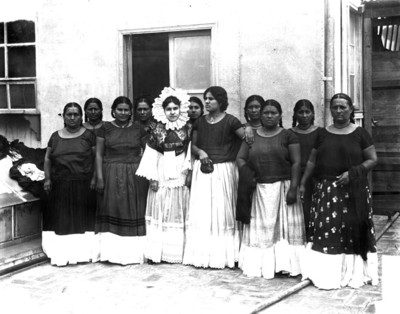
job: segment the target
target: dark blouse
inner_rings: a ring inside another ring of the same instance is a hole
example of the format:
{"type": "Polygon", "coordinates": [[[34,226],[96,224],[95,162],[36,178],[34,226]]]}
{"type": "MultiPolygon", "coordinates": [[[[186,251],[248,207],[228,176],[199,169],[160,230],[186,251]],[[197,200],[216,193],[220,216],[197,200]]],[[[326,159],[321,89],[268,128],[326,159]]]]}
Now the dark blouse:
{"type": "Polygon", "coordinates": [[[307,134],[302,133],[298,133],[291,129],[290,130],[298,137],[301,149],[301,172],[304,173],[305,168],[310,155],[313,148],[314,148],[315,142],[317,138],[318,132],[317,132],[320,128],[318,127],[313,131],[307,134]]]}
{"type": "Polygon", "coordinates": [[[139,163],[141,158],[141,152],[144,147],[147,138],[147,134],[145,130],[138,122],[134,121],[129,127],[124,128],[120,128],[109,122],[105,122],[98,133],[98,138],[104,138],[104,162],[117,163],[139,163]]]}
{"type": "Polygon", "coordinates": [[[364,161],[363,154],[363,150],[373,145],[371,137],[367,131],[361,127],[357,127],[351,134],[335,134],[331,133],[324,128],[319,129],[316,141],[314,147],[317,151],[316,161],[315,176],[319,178],[335,179],[336,177],[349,170],[353,166],[359,166],[364,161]]]}
{"type": "Polygon", "coordinates": [[[299,143],[298,139],[294,133],[283,128],[280,133],[270,137],[265,137],[261,136],[256,132],[254,132],[254,142],[250,148],[246,143],[242,143],[242,147],[237,158],[247,160],[250,167],[255,170],[258,183],[272,183],[278,181],[291,179],[291,165],[292,167],[289,151],[289,145],[299,143]]]}
{"type": "Polygon", "coordinates": [[[211,124],[206,121],[206,116],[202,116],[197,119],[192,129],[197,132],[197,141],[196,146],[206,152],[214,164],[231,161],[235,161],[238,150],[240,146],[240,140],[235,133],[236,130],[242,127],[242,125],[238,119],[230,114],[226,114],[224,118],[215,124],[211,124]]]}
{"type": "Polygon", "coordinates": [[[74,180],[87,179],[92,177],[94,166],[94,159],[93,148],[96,143],[96,138],[94,134],[86,129],[83,134],[75,138],[63,138],[59,136],[58,131],[53,133],[47,145],[51,148],[50,160],[51,160],[51,179],[74,180]]]}
{"type": "Polygon", "coordinates": [[[152,148],[163,154],[164,152],[169,151],[175,151],[176,155],[180,155],[182,153],[187,151],[187,147],[190,141],[190,137],[191,133],[192,125],[188,123],[180,129],[176,130],[166,129],[165,124],[158,122],[151,132],[149,140],[147,144],[152,148]]]}

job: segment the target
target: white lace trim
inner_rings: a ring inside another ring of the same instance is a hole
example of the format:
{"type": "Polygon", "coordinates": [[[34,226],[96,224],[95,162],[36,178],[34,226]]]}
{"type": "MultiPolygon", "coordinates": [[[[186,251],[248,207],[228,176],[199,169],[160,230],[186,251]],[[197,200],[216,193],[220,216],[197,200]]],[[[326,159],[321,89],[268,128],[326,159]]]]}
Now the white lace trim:
{"type": "Polygon", "coordinates": [[[190,104],[189,100],[190,96],[184,90],[180,89],[174,89],[170,87],[165,87],[162,91],[158,98],[156,98],[153,104],[152,114],[155,119],[156,120],[166,125],[166,129],[177,130],[181,128],[186,124],[189,119],[188,114],[189,104],[190,104]],[[168,120],[165,114],[164,108],[162,106],[163,101],[170,96],[174,96],[178,98],[181,102],[180,109],[180,114],[177,120],[172,122],[168,120]]]}

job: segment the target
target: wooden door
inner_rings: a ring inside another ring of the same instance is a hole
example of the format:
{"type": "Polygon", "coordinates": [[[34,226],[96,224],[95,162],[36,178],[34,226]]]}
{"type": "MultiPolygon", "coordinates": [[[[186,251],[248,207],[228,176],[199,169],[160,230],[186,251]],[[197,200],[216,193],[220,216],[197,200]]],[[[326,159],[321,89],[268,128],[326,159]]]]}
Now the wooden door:
{"type": "Polygon", "coordinates": [[[365,104],[366,111],[365,118],[365,126],[371,132],[378,156],[378,164],[372,173],[372,182],[374,213],[390,215],[400,210],[400,50],[400,6],[394,7],[376,7],[366,11],[364,19],[364,70],[365,104]]]}

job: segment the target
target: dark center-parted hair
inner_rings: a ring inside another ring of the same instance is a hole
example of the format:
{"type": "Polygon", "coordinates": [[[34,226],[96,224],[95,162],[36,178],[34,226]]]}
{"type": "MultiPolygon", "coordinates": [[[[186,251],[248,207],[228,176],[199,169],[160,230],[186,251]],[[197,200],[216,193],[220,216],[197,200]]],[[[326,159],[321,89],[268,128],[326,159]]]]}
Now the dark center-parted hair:
{"type": "Polygon", "coordinates": [[[249,122],[249,118],[246,111],[248,108],[249,104],[253,101],[257,101],[260,105],[261,107],[264,102],[264,98],[263,100],[262,96],[256,95],[252,95],[248,97],[245,103],[244,112],[244,116],[247,122],[248,120],[249,122]]]}
{"type": "Polygon", "coordinates": [[[134,111],[136,112],[138,108],[139,103],[145,103],[149,106],[150,110],[153,108],[152,102],[149,99],[149,98],[143,96],[138,98],[137,98],[134,104],[134,111]]]}
{"type": "Polygon", "coordinates": [[[193,96],[191,97],[190,97],[189,101],[192,102],[196,103],[200,106],[201,110],[201,112],[200,116],[202,116],[204,113],[204,106],[202,102],[198,97],[194,96],[193,96]]]}
{"type": "Polygon", "coordinates": [[[260,112],[262,116],[262,113],[263,111],[266,106],[272,106],[276,108],[281,116],[280,120],[279,121],[279,126],[282,127],[283,127],[282,120],[282,110],[281,106],[279,102],[273,99],[268,99],[266,100],[265,100],[261,107],[261,108],[260,112]]]}
{"type": "Polygon", "coordinates": [[[225,111],[227,108],[229,104],[228,102],[228,98],[226,90],[222,87],[218,86],[212,86],[208,88],[207,88],[203,94],[204,99],[205,98],[207,93],[209,92],[215,99],[218,103],[221,111],[225,111]]]}
{"type": "MultiPolygon", "coordinates": [[[[78,103],[74,102],[69,102],[71,103],[67,103],[64,107],[63,112],[63,117],[65,120],[65,115],[68,109],[71,108],[77,108],[81,117],[83,116],[83,112],[82,108],[78,103]]],[[[64,127],[66,127],[66,125],[64,122],[64,127]]],[[[81,124],[82,126],[82,122],[81,120],[81,124]]]]}
{"type": "MultiPolygon", "coordinates": [[[[86,101],[84,105],[84,110],[86,113],[87,107],[90,105],[88,104],[94,103],[98,106],[101,111],[103,111],[103,107],[102,102],[97,98],[93,97],[86,100],[86,101]]],[[[88,120],[88,118],[85,113],[85,116],[84,121],[87,122],[88,120]]],[[[99,119],[102,120],[103,116],[102,112],[99,119]]]]}
{"type": "Polygon", "coordinates": [[[173,96],[169,96],[163,101],[162,106],[164,110],[171,102],[179,106],[180,108],[180,101],[177,97],[173,96]]]}
{"type": "Polygon", "coordinates": [[[337,99],[342,99],[346,100],[349,106],[352,110],[350,117],[350,122],[354,124],[355,122],[355,116],[353,103],[351,97],[344,93],[337,93],[332,97],[330,101],[330,105],[332,106],[334,100],[337,99]]]}
{"type": "MultiPolygon", "coordinates": [[[[126,104],[128,105],[131,112],[133,111],[133,105],[129,98],[125,96],[118,96],[114,101],[111,108],[111,115],[114,119],[115,117],[114,110],[116,109],[119,104],[126,104]]],[[[130,119],[132,115],[130,115],[129,119],[130,121],[130,119]]]]}
{"type": "Polygon", "coordinates": [[[306,99],[300,99],[302,100],[298,100],[295,105],[294,110],[293,118],[292,127],[295,127],[297,124],[297,119],[296,115],[299,110],[304,106],[308,109],[313,113],[313,117],[311,121],[311,125],[315,124],[314,123],[315,117],[315,112],[313,104],[308,100],[306,99]]]}

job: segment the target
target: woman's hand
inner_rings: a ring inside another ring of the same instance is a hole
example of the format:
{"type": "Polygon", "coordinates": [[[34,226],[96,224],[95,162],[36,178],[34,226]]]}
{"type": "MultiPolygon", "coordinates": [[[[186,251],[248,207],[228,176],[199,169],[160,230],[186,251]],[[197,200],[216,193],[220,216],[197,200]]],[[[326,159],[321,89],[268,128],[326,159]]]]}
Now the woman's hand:
{"type": "Polygon", "coordinates": [[[96,184],[96,191],[101,194],[105,193],[104,192],[104,181],[103,179],[99,179],[98,177],[96,184]]]}
{"type": "Polygon", "coordinates": [[[244,132],[245,132],[244,139],[246,142],[246,143],[250,145],[253,144],[254,140],[254,132],[251,126],[246,126],[244,132]]]}
{"type": "Polygon", "coordinates": [[[303,200],[306,188],[304,184],[300,184],[299,188],[299,192],[301,200],[303,200]]]}
{"type": "Polygon", "coordinates": [[[192,174],[192,170],[189,170],[185,180],[185,184],[189,189],[191,186],[192,174]]]}
{"type": "Polygon", "coordinates": [[[96,190],[96,176],[93,176],[90,183],[90,189],[92,190],[96,190]]]}
{"type": "Polygon", "coordinates": [[[346,172],[342,173],[341,175],[337,177],[337,180],[333,183],[337,186],[341,186],[349,184],[350,180],[349,178],[349,174],[347,170],[346,172]]]}
{"type": "Polygon", "coordinates": [[[296,202],[297,198],[297,192],[295,188],[289,188],[289,190],[286,196],[286,201],[288,205],[290,205],[296,202]]]}
{"type": "Polygon", "coordinates": [[[204,164],[209,164],[210,159],[209,159],[208,155],[205,151],[201,150],[199,152],[199,158],[201,163],[204,164]]]}
{"type": "Polygon", "coordinates": [[[158,190],[158,181],[156,180],[150,180],[150,187],[152,191],[157,192],[158,190]]]}
{"type": "Polygon", "coordinates": [[[52,186],[51,179],[45,179],[43,187],[45,192],[46,192],[48,195],[51,191],[52,186]]]}

